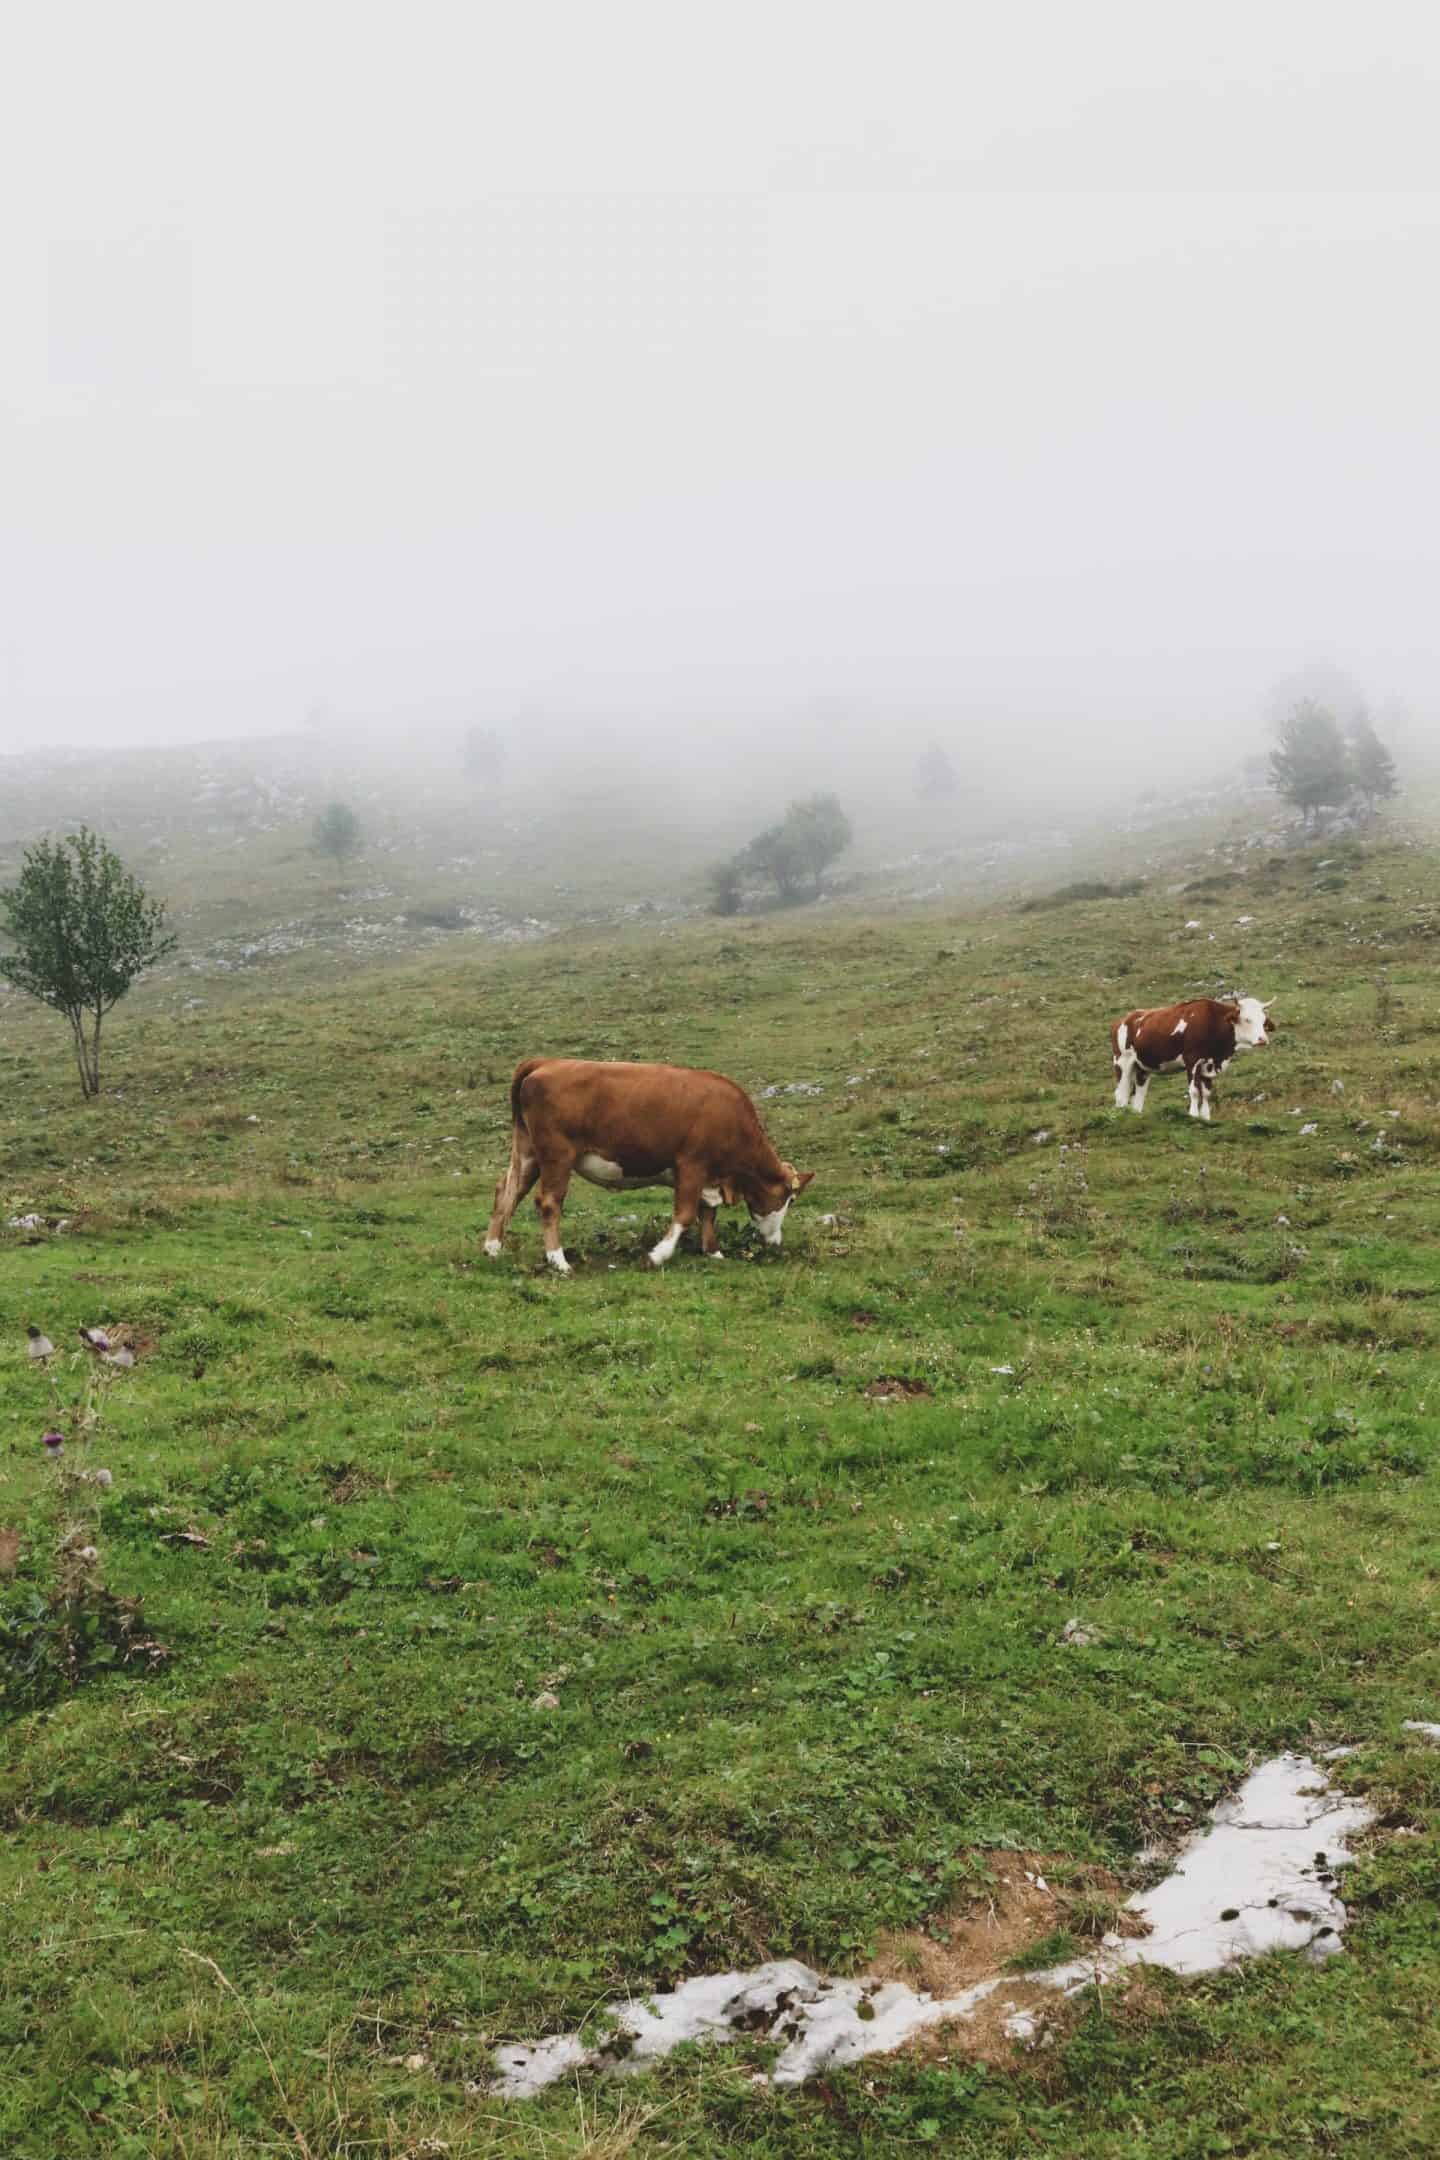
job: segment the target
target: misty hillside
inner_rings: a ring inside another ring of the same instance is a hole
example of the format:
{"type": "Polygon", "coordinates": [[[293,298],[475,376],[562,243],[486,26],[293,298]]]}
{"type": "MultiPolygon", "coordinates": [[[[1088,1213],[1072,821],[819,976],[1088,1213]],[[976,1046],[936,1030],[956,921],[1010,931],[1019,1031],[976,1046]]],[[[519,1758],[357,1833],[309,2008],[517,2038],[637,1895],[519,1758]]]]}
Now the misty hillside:
{"type": "MultiPolygon", "coordinates": [[[[182,949],[166,972],[218,977],[292,964],[365,963],[468,938],[524,943],[576,925],[593,931],[641,920],[673,921],[705,911],[708,867],[782,813],[788,793],[836,786],[854,827],[854,841],[827,873],[819,904],[911,905],[952,896],[1029,891],[1098,871],[1142,878],[1165,872],[1176,849],[1282,844],[1295,821],[1252,773],[1234,769],[1203,786],[1126,788],[1109,802],[1038,800],[1028,814],[978,786],[959,755],[953,796],[926,797],[909,755],[889,757],[883,788],[850,743],[746,770],[742,744],[732,746],[732,786],[687,743],[661,753],[622,739],[609,748],[521,735],[504,741],[495,770],[467,771],[464,735],[419,731],[403,757],[390,737],[337,730],[235,743],[131,751],[30,753],[0,762],[0,880],[13,875],[27,842],[89,821],[169,904],[182,949]],[[362,837],[354,853],[338,864],[316,852],[314,821],[336,799],[355,811],[362,837]]],[[[749,907],[774,903],[752,885],[749,907]]]]}

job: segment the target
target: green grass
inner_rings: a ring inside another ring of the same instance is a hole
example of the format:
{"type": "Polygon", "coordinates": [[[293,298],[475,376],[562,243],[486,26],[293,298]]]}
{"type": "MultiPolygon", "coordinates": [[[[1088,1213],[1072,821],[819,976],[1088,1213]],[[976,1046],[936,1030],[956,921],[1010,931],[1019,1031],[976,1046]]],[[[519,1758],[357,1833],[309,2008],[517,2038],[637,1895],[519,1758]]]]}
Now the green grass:
{"type": "Polygon", "coordinates": [[[13,1021],[2,1052],[3,1211],[72,1216],[59,1238],[4,1234],[0,1523],[22,1533],[17,1573],[0,1583],[11,1687],[0,1774],[0,2151],[10,2160],[155,2155],[883,2154],[929,2146],[960,2155],[1422,2154],[1436,2149],[1440,1754],[1402,1739],[1403,1717],[1439,1717],[1436,1235],[1440,1040],[1433,1014],[1440,859],[1403,849],[1242,865],[1204,942],[1162,891],[1044,911],[728,924],[436,961],[321,991],[177,1014],[155,998],[116,1018],[107,1098],[72,1102],[58,1036],[41,1014],[13,1021]],[[1085,2011],[1053,2050],[1005,2068],[903,2054],[779,2097],[756,2086],[743,2048],[511,2107],[475,2091],[494,2040],[575,2024],[615,1993],[773,1954],[857,1970],[885,1931],[939,1924],[1005,1846],[1127,1878],[1143,1845],[1185,1834],[1256,1757],[1357,1741],[1339,1776],[1373,1795],[1387,1829],[1354,1876],[1347,1953],[1319,1971],[1282,1959],[1188,1986],[1152,1979],[1085,2011]],[[498,1265],[479,1255],[516,1056],[541,1049],[714,1063],[754,1088],[803,1080],[824,1089],[764,1103],[783,1149],[818,1175],[775,1258],[725,1216],[728,1264],[646,1269],[662,1196],[574,1192],[565,1217],[575,1280],[547,1278],[528,1205],[498,1265]],[[1112,1110],[1107,1021],[1136,1002],[1212,990],[1219,980],[1275,998],[1277,1043],[1225,1075],[1212,1128],[1185,1119],[1181,1083],[1158,1081],[1143,1120],[1112,1110]],[[146,1354],[96,1393],[100,1423],[65,1463],[113,1471],[87,1498],[104,1590],[58,1611],[57,1468],[41,1459],[51,1394],[23,1355],[29,1318],[68,1346],[81,1323],[128,1322],[146,1354]],[[924,1384],[905,1400],[866,1395],[886,1376],[924,1384]],[[1088,1649],[1057,1644],[1073,1615],[1096,1632],[1088,1649]]]}

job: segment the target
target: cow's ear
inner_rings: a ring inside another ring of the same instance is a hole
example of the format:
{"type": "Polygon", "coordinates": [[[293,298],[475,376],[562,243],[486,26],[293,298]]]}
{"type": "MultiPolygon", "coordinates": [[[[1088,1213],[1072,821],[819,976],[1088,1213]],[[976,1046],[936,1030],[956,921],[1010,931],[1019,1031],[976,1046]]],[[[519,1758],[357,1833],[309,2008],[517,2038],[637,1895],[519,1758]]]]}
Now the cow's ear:
{"type": "Polygon", "coordinates": [[[801,1172],[792,1172],[791,1181],[791,1191],[792,1197],[796,1196],[812,1182],[815,1174],[813,1171],[801,1172]]]}
{"type": "Polygon", "coordinates": [[[719,1184],[719,1188],[723,1204],[730,1207],[738,1205],[740,1201],[740,1194],[733,1180],[722,1179],[719,1184]]]}

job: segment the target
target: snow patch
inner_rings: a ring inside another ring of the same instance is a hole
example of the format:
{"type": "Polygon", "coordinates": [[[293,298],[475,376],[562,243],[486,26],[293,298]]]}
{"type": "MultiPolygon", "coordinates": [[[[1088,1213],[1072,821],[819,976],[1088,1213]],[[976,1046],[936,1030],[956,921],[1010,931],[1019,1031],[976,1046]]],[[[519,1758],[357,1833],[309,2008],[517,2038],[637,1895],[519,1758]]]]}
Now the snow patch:
{"type": "MultiPolygon", "coordinates": [[[[1136,1965],[1160,1966],[1186,1976],[1216,1971],[1240,1960],[1288,1948],[1316,1962],[1339,1950],[1347,1915],[1335,1889],[1335,1874],[1353,1858],[1347,1842],[1376,1819],[1365,1801],[1331,1792],[1324,1772],[1311,1758],[1284,1755],[1258,1768],[1181,1850],[1164,1882],[1130,1900],[1126,1909],[1150,1930],[1143,1936],[1108,1935],[1091,1957],[1023,1976],[1024,1989],[1049,1989],[1062,1999],[1136,1965]]],[[[610,2005],[592,2042],[574,2033],[500,2047],[494,2053],[493,2091],[506,2098],[528,2098],[581,2068],[624,2073],[644,2067],[689,2041],[725,2042],[748,2033],[782,2049],[769,2077],[776,2086],[799,2085],[819,2071],[896,2049],[921,2031],[942,2023],[965,2023],[992,1996],[1023,1984],[1001,1973],[981,1980],[952,1998],[936,1998],[894,1981],[829,1979],[795,1960],[778,1960],[749,1971],[698,1976],[669,1991],[610,2005]]],[[[1033,2041],[1039,2027],[1032,2004],[1004,2003],[1004,2029],[1017,2041],[1033,2041]]]]}

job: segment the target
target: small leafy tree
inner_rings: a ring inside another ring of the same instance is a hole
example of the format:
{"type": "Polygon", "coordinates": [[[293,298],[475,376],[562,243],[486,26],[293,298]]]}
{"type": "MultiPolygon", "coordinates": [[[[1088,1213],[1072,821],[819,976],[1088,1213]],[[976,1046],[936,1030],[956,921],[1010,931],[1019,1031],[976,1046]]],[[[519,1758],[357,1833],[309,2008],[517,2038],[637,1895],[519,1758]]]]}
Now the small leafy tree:
{"type": "Polygon", "coordinates": [[[25,852],[17,882],[0,896],[10,950],[0,954],[0,976],[64,1015],[71,1026],[83,1095],[88,1099],[99,1094],[102,1020],[144,971],[173,951],[176,939],[165,931],[165,905],[152,899],[100,836],[84,826],[63,840],[42,839],[25,852]]]}
{"type": "Polygon", "coordinates": [[[952,798],[957,793],[958,781],[953,762],[940,744],[932,741],[916,762],[914,773],[914,793],[922,800],[939,800],[952,798]]]}
{"type": "Polygon", "coordinates": [[[1270,754],[1271,781],[1278,793],[1301,809],[1309,825],[1319,807],[1344,803],[1351,791],[1351,776],[1345,739],[1333,714],[1310,699],[1299,703],[1281,725],[1277,746],[1270,754]]]}
{"type": "Polygon", "coordinates": [[[330,857],[339,864],[356,851],[360,844],[362,835],[358,819],[350,806],[335,800],[327,806],[317,819],[313,831],[313,843],[317,851],[330,857]]]}
{"type": "Polygon", "coordinates": [[[820,794],[790,804],[782,827],[813,891],[818,892],[823,871],[850,846],[853,836],[851,825],[837,797],[833,794],[820,794]]]}
{"type": "Polygon", "coordinates": [[[823,870],[851,844],[851,825],[835,794],[819,794],[790,804],[783,820],[755,837],[734,861],[737,871],[751,870],[774,880],[781,903],[791,903],[807,892],[818,893],[823,870]]]}
{"type": "Polygon", "coordinates": [[[1399,787],[1393,756],[1378,735],[1368,715],[1363,713],[1351,722],[1349,729],[1349,772],[1354,789],[1364,797],[1372,813],[1379,803],[1394,797],[1399,787]]]}
{"type": "Polygon", "coordinates": [[[742,897],[742,869],[738,859],[732,858],[712,866],[706,875],[711,895],[711,912],[721,916],[731,916],[740,911],[742,897]]]}
{"type": "Polygon", "coordinates": [[[804,880],[804,866],[792,837],[783,822],[766,829],[755,837],[736,858],[737,867],[774,880],[781,902],[789,902],[799,897],[804,880]]]}

